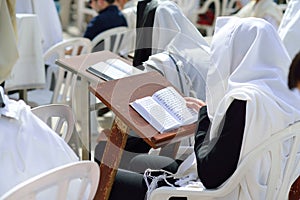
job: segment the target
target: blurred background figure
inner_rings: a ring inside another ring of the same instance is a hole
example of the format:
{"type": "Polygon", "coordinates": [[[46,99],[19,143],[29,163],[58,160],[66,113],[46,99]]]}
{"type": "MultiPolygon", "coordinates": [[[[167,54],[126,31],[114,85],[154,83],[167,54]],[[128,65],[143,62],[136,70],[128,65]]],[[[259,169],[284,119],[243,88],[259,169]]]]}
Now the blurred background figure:
{"type": "Polygon", "coordinates": [[[241,17],[253,17],[262,18],[264,19],[273,25],[276,29],[278,28],[282,18],[282,13],[281,9],[279,9],[278,5],[272,0],[252,0],[244,6],[236,15],[236,16],[241,17]]]}
{"type": "Polygon", "coordinates": [[[115,4],[115,0],[90,0],[89,3],[92,8],[97,12],[98,12],[98,15],[92,19],[89,23],[85,32],[83,36],[90,39],[91,40],[100,33],[106,30],[116,27],[123,26],[127,26],[127,23],[125,18],[119,9],[115,4]]]}

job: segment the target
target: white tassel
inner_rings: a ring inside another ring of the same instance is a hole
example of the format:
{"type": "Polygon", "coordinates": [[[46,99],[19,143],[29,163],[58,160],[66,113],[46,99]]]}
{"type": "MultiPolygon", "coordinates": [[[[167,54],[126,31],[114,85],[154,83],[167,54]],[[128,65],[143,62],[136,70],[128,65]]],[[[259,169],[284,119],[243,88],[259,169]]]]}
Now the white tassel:
{"type": "Polygon", "coordinates": [[[156,170],[147,169],[144,173],[144,179],[147,186],[147,192],[145,198],[145,200],[149,200],[152,191],[157,188],[158,184],[159,181],[164,180],[166,184],[167,184],[172,187],[174,187],[174,185],[168,182],[167,179],[168,178],[173,177],[173,174],[164,170],[156,170]],[[153,176],[152,177],[151,172],[162,172],[164,173],[158,176],[153,176]],[[148,182],[148,178],[152,179],[151,183],[148,182]]]}

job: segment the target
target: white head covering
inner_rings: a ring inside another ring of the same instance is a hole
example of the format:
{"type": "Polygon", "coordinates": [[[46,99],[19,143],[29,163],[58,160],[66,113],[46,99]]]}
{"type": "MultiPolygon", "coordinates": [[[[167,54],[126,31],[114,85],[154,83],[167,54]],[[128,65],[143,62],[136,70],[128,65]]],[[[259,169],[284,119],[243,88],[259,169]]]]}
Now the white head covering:
{"type": "Polygon", "coordinates": [[[290,0],[290,1],[286,10],[278,30],[279,35],[283,42],[292,60],[294,58],[296,54],[300,51],[300,36],[299,38],[300,32],[300,1],[298,0],[290,0]]]}
{"type": "MultiPolygon", "coordinates": [[[[192,90],[196,92],[196,97],[203,99],[205,98],[205,81],[209,64],[210,55],[209,54],[209,46],[208,44],[200,33],[191,22],[183,13],[181,9],[174,2],[166,1],[160,3],[156,10],[153,28],[152,41],[152,54],[156,54],[165,51],[170,52],[174,57],[176,61],[180,60],[182,63],[182,71],[188,76],[192,83],[192,90]]],[[[166,65],[162,71],[172,71],[172,69],[168,70],[166,65]]],[[[177,76],[177,74],[170,74],[170,76],[177,76]]],[[[175,69],[175,73],[177,73],[175,69]]]]}
{"type": "MultiPolygon", "coordinates": [[[[291,92],[287,86],[287,77],[290,61],[289,57],[275,29],[268,23],[264,20],[257,18],[245,18],[223,17],[217,19],[216,31],[212,41],[211,48],[212,57],[211,58],[212,65],[209,69],[207,79],[207,103],[209,116],[212,122],[211,133],[210,138],[217,137],[219,126],[231,102],[235,99],[247,101],[246,112],[246,120],[242,147],[239,162],[243,159],[244,156],[258,145],[269,138],[273,134],[287,127],[291,124],[300,119],[300,99],[291,92]]],[[[239,193],[239,199],[265,199],[265,191],[269,168],[268,156],[262,155],[256,166],[252,168],[241,185],[239,193]]]]}

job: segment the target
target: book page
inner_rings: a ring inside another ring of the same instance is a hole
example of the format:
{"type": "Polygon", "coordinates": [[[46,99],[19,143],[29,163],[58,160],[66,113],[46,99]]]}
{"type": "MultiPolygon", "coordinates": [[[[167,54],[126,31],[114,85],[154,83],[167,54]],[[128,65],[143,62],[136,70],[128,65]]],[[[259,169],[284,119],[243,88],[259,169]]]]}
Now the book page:
{"type": "Polygon", "coordinates": [[[168,87],[161,90],[160,90],[153,94],[153,99],[157,101],[160,104],[175,118],[176,118],[179,123],[183,125],[189,124],[194,122],[197,121],[198,117],[198,113],[194,110],[186,106],[186,102],[184,98],[172,87],[168,87]]]}
{"type": "Polygon", "coordinates": [[[109,59],[105,61],[107,63],[117,69],[118,69],[123,72],[129,75],[131,75],[133,71],[133,66],[130,65],[126,63],[119,59],[109,59]]]}
{"type": "Polygon", "coordinates": [[[157,130],[160,132],[168,131],[172,129],[178,128],[180,124],[169,113],[151,97],[144,97],[144,98],[136,100],[130,104],[139,114],[157,130]]]}
{"type": "Polygon", "coordinates": [[[115,67],[117,66],[113,65],[112,65],[106,62],[100,62],[93,65],[86,69],[91,73],[92,73],[97,76],[104,79],[105,80],[110,80],[119,79],[128,76],[129,74],[115,67]]]}

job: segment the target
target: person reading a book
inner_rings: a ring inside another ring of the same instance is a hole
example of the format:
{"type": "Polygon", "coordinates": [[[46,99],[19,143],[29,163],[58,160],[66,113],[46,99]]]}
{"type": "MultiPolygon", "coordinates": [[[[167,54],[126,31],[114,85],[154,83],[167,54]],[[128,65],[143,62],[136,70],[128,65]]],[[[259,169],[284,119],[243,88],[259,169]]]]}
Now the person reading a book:
{"type": "MultiPolygon", "coordinates": [[[[169,172],[145,170],[145,175],[122,170],[118,170],[110,195],[110,200],[122,199],[127,195],[132,199],[138,199],[143,200],[155,187],[172,184],[181,186],[195,181],[206,188],[213,189],[220,186],[234,173],[242,159],[258,145],[267,140],[270,136],[294,123],[300,119],[300,111],[299,98],[287,88],[287,78],[290,59],[275,29],[264,20],[256,18],[221,17],[217,19],[216,30],[212,40],[211,51],[211,64],[207,78],[207,93],[206,106],[198,100],[187,99],[189,105],[199,110],[198,127],[195,134],[194,154],[191,155],[181,164],[168,158],[149,156],[139,156],[130,161],[133,167],[145,163],[152,168],[151,164],[157,165],[152,169],[163,169],[169,172]],[[164,162],[170,165],[160,166],[164,162]],[[172,177],[181,178],[178,180],[172,177]]],[[[240,199],[248,197],[255,199],[264,199],[267,186],[265,184],[269,174],[268,155],[262,155],[256,159],[256,164],[242,180],[242,184],[238,186],[228,199],[240,199]]],[[[282,167],[285,167],[285,160],[282,160],[282,167]]]]}

